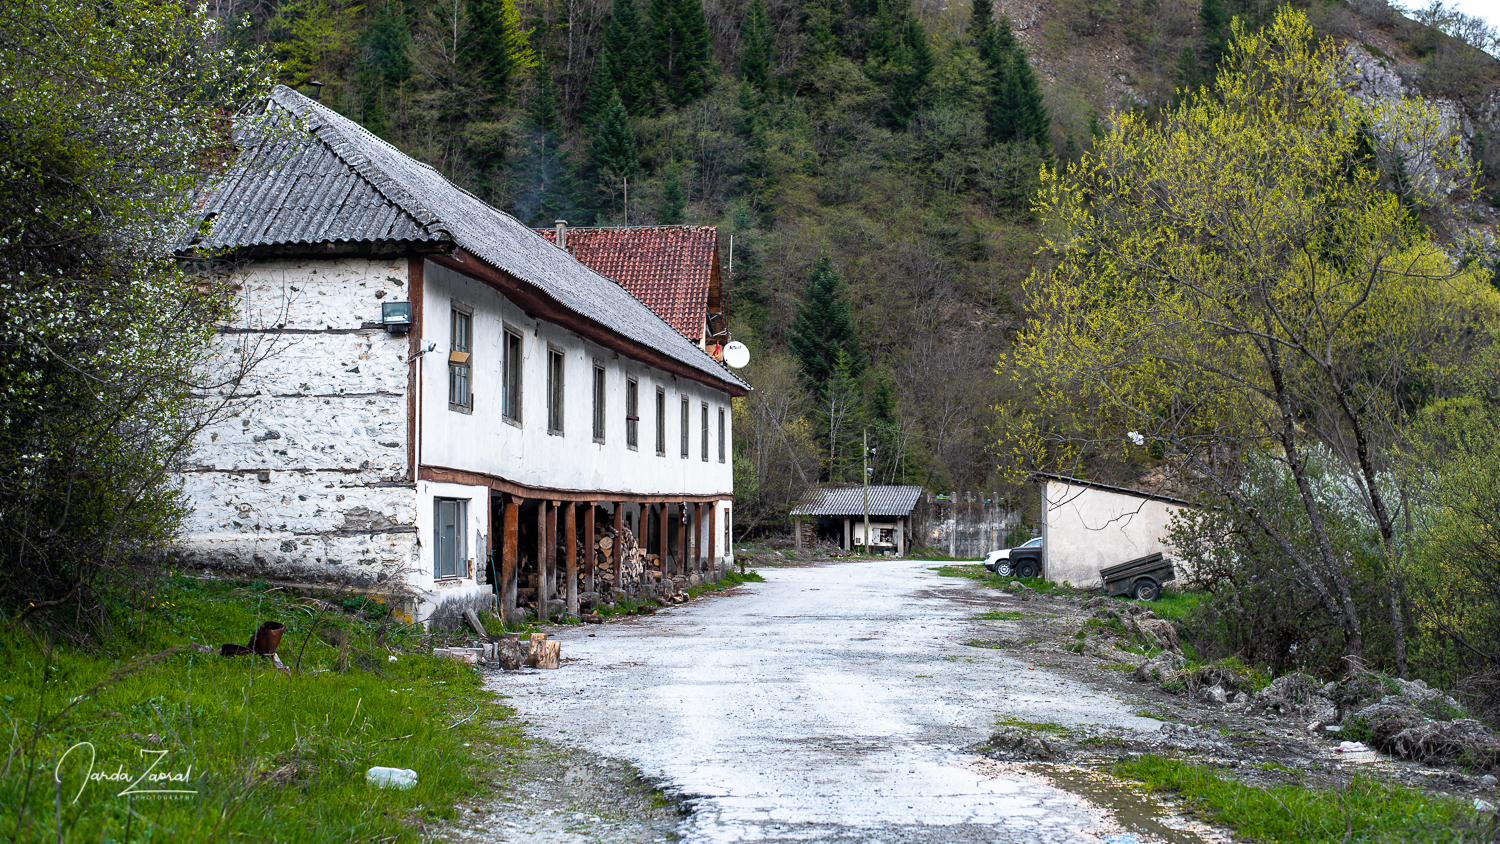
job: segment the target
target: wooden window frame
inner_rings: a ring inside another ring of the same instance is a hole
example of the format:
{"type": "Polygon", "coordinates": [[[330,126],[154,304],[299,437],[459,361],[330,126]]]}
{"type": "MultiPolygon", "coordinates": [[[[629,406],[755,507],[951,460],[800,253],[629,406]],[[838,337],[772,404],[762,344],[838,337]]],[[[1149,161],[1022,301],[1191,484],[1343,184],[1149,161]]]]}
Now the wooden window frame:
{"type": "Polygon", "coordinates": [[[688,459],[690,455],[690,423],[691,419],[690,398],[683,394],[680,398],[680,459],[688,459]]]}
{"type": "Polygon", "coordinates": [[[628,449],[638,451],[639,447],[639,386],[638,379],[627,375],[626,384],[626,444],[628,449]]]}
{"type": "Polygon", "coordinates": [[[666,393],[665,387],[657,387],[656,394],[656,452],[658,457],[665,457],[666,451],[665,447],[666,441],[665,409],[666,393]]]}
{"type": "Polygon", "coordinates": [[[472,413],[474,400],[473,387],[473,309],[454,303],[450,309],[450,352],[448,364],[449,409],[457,412],[472,413]],[[460,317],[465,328],[465,336],[460,343],[459,333],[460,317]]]}
{"type": "Polygon", "coordinates": [[[593,397],[593,442],[601,444],[606,442],[606,418],[607,371],[604,362],[594,358],[593,363],[592,387],[593,397]]]}
{"type": "Polygon", "coordinates": [[[726,414],[725,407],[718,407],[718,461],[721,465],[726,462],[726,414]]]}
{"type": "Polygon", "coordinates": [[[467,534],[468,530],[467,511],[469,500],[457,498],[433,498],[434,529],[433,546],[433,575],[435,580],[461,579],[468,576],[467,534]],[[445,504],[452,504],[456,506],[456,529],[453,565],[455,571],[443,572],[444,543],[442,539],[442,509],[445,504]]]}
{"type": "Polygon", "coordinates": [[[566,353],[563,349],[549,344],[547,362],[547,429],[549,435],[565,436],[566,353]]]}
{"type": "Polygon", "coordinates": [[[524,370],[524,333],[507,325],[502,332],[502,416],[503,420],[518,427],[522,425],[524,370]]]}

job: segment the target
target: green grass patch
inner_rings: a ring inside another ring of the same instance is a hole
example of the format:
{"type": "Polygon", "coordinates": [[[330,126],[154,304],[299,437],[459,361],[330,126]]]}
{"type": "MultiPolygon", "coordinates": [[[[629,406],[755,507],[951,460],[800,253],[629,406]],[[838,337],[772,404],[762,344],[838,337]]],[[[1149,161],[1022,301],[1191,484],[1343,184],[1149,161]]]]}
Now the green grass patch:
{"type": "Polygon", "coordinates": [[[972,617],[977,620],[1019,620],[1025,617],[1024,613],[1017,611],[991,611],[972,617]]]}
{"type": "Polygon", "coordinates": [[[746,571],[743,575],[736,571],[731,570],[721,579],[712,583],[704,583],[688,588],[687,592],[690,597],[696,597],[711,592],[722,591],[749,582],[765,582],[765,578],[753,570],[746,571]]]}
{"type": "Polygon", "coordinates": [[[1474,840],[1480,821],[1475,813],[1457,799],[1429,795],[1418,790],[1380,783],[1357,776],[1340,789],[1318,789],[1299,786],[1257,787],[1220,777],[1205,767],[1156,756],[1145,756],[1116,765],[1114,773],[1158,789],[1170,791],[1198,807],[1211,821],[1228,827],[1243,837],[1265,844],[1321,844],[1325,842],[1454,842],[1474,840]]]}
{"type": "Polygon", "coordinates": [[[143,602],[116,603],[111,638],[84,647],[40,638],[20,628],[0,630],[0,676],[7,678],[0,702],[11,758],[0,774],[0,838],[22,841],[264,841],[293,842],[418,841],[423,827],[451,817],[455,802],[477,792],[492,771],[481,757],[524,752],[527,743],[511,713],[483,688],[474,668],[430,655],[430,639],[386,613],[353,613],[344,607],[300,599],[280,591],[176,577],[143,602]],[[284,675],[259,657],[221,658],[219,644],[246,641],[263,620],[287,625],[278,653],[293,672],[284,675]],[[365,782],[365,770],[375,765],[416,770],[420,781],[408,790],[379,789],[365,782]],[[208,655],[185,647],[193,642],[214,648],[208,655]],[[176,794],[139,793],[159,789],[187,792],[176,794]]]}
{"type": "Polygon", "coordinates": [[[934,567],[932,570],[943,576],[968,578],[984,585],[1007,591],[1011,582],[1016,581],[1040,593],[1047,593],[1059,590],[1058,585],[1040,578],[1030,578],[1002,577],[994,574],[985,569],[981,563],[953,564],[934,567]]]}

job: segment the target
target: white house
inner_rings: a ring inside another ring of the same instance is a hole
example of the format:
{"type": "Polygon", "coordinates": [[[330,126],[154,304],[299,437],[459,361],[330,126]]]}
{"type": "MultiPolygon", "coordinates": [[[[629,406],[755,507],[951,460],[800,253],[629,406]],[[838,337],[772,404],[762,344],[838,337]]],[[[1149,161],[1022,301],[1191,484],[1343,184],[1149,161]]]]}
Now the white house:
{"type": "Polygon", "coordinates": [[[1192,504],[1182,499],[1057,475],[1038,474],[1044,495],[1043,529],[1046,579],[1057,582],[1066,581],[1076,586],[1101,586],[1099,570],[1156,552],[1172,555],[1166,544],[1171,514],[1192,504]]]}
{"type": "Polygon", "coordinates": [[[236,320],[221,328],[218,363],[230,371],[241,357],[271,352],[237,387],[236,413],[204,433],[182,483],[193,509],[180,552],[190,562],[296,582],[329,582],[401,594],[416,620],[449,621],[466,608],[496,605],[509,618],[524,598],[563,599],[577,612],[579,592],[619,588],[621,553],[612,555],[613,574],[595,571],[595,537],[626,530],[668,561],[667,577],[700,577],[729,565],[733,478],[730,398],[746,394],[747,385],[635,298],[543,238],[322,105],[279,86],[260,115],[236,126],[237,162],[200,200],[202,227],[182,255],[228,280],[238,298],[236,320]]]}

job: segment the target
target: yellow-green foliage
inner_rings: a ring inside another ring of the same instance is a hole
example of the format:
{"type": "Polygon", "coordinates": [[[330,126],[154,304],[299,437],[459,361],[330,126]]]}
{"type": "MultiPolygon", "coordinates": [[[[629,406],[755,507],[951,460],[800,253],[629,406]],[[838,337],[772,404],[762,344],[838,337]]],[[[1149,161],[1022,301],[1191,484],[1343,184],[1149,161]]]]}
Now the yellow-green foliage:
{"type": "Polygon", "coordinates": [[[1035,391],[1006,409],[1016,465],[1070,461],[1089,450],[1129,454],[1125,432],[1133,429],[1207,460],[1208,442],[1256,443],[1283,432],[1283,399],[1300,408],[1352,389],[1366,415],[1393,414],[1399,384],[1448,382],[1464,351],[1451,337],[1497,311],[1496,293],[1474,272],[1458,272],[1424,234],[1380,167],[1370,126],[1385,140],[1399,139],[1409,153],[1407,167],[1464,182],[1469,172],[1454,138],[1437,135],[1438,115],[1419,101],[1372,107],[1337,85],[1339,52],[1333,43],[1316,43],[1303,15],[1284,8],[1266,31],[1239,31],[1218,81],[1157,121],[1126,113],[1079,163],[1045,175],[1038,203],[1058,265],[1029,282],[1036,313],[1017,342],[1016,365],[1035,391]]]}
{"type": "Polygon", "coordinates": [[[85,650],[11,630],[0,635],[0,706],[10,759],[0,775],[0,838],[23,841],[230,841],[325,842],[417,840],[417,822],[443,817],[456,800],[475,790],[474,763],[482,747],[523,744],[518,731],[469,666],[418,653],[418,639],[390,621],[376,622],[259,588],[180,583],[165,585],[149,606],[122,609],[117,637],[85,650]],[[221,658],[216,651],[223,641],[246,642],[260,620],[279,620],[287,626],[279,653],[295,670],[287,676],[257,657],[221,658]],[[365,770],[374,765],[415,769],[420,782],[408,791],[378,789],[365,782],[365,770]],[[180,789],[194,794],[120,796],[146,770],[183,777],[181,781],[135,783],[135,790],[180,789]],[[142,664],[135,659],[195,642],[213,646],[212,655],[183,649],[142,664]],[[96,775],[123,772],[128,779],[85,781],[90,769],[96,775]]]}

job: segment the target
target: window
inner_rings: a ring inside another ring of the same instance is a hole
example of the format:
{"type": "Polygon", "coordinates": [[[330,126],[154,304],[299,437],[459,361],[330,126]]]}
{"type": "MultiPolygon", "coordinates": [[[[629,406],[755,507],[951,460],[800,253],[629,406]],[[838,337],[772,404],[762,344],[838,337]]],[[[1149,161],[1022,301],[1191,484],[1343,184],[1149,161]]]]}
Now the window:
{"type": "Polygon", "coordinates": [[[722,463],[726,463],[726,418],[724,408],[720,407],[718,410],[718,462],[722,463]]]}
{"type": "Polygon", "coordinates": [[[522,335],[506,328],[503,335],[502,415],[505,420],[517,424],[521,423],[522,370],[523,356],[522,335]]]}
{"type": "Polygon", "coordinates": [[[473,398],[471,390],[472,378],[471,344],[472,334],[472,316],[469,312],[455,308],[451,312],[451,338],[449,364],[449,399],[450,409],[463,410],[467,411],[472,410],[473,398]]]}
{"type": "Polygon", "coordinates": [[[548,429],[549,434],[563,435],[564,430],[564,353],[560,350],[549,346],[548,353],[547,387],[548,429]]]}
{"type": "Polygon", "coordinates": [[[681,400],[680,425],[680,457],[686,460],[689,456],[689,433],[690,411],[689,400],[685,395],[681,400]]]}
{"type": "Polygon", "coordinates": [[[605,368],[602,362],[595,359],[593,369],[593,440],[597,443],[605,443],[605,368]]]}
{"type": "Polygon", "coordinates": [[[465,577],[468,572],[465,542],[467,501],[459,499],[439,499],[434,500],[435,519],[434,574],[436,578],[465,577]]]}
{"type": "Polygon", "coordinates": [[[665,456],[666,433],[665,428],[665,392],[664,388],[658,388],[656,392],[656,452],[658,456],[665,456]]]}
{"type": "Polygon", "coordinates": [[[701,430],[700,457],[702,462],[708,462],[709,458],[709,408],[706,402],[701,406],[701,430]]]}
{"type": "Polygon", "coordinates": [[[628,378],[626,388],[626,443],[628,448],[634,450],[638,449],[638,425],[639,421],[638,400],[638,381],[634,378],[628,378]]]}

